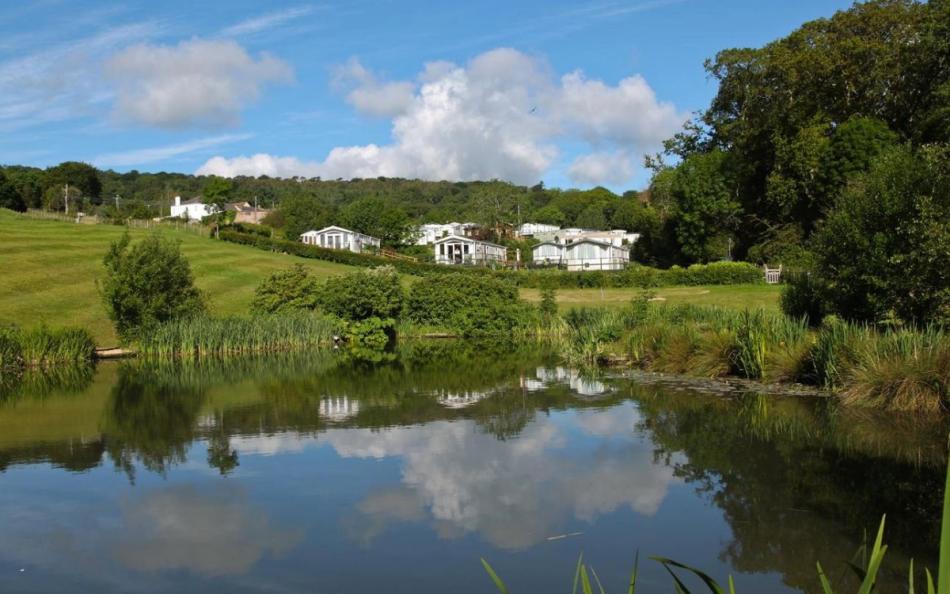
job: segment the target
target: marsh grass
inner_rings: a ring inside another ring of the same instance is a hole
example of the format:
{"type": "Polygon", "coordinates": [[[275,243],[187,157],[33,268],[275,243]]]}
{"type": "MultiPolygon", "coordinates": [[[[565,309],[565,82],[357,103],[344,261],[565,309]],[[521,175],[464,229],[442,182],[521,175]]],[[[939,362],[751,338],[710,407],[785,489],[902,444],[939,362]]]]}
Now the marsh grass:
{"type": "Polygon", "coordinates": [[[44,367],[56,365],[86,364],[93,360],[95,352],[95,344],[91,336],[86,330],[77,328],[50,328],[44,324],[27,330],[14,327],[0,328],[0,369],[10,373],[26,367],[44,367]]]}
{"type": "Polygon", "coordinates": [[[805,383],[839,393],[843,403],[900,411],[935,412],[950,407],[950,336],[937,326],[878,330],[829,316],[816,331],[809,328],[805,318],[793,318],[763,309],[739,311],[707,306],[687,305],[671,306],[647,302],[641,297],[622,310],[576,309],[565,314],[566,332],[558,339],[571,362],[589,364],[624,358],[632,365],[657,372],[712,377],[736,376],[756,380],[805,383]]]}
{"type": "Polygon", "coordinates": [[[161,325],[147,335],[139,338],[136,345],[140,355],[155,358],[198,358],[214,356],[301,350],[329,345],[338,326],[337,321],[305,314],[301,315],[263,315],[246,318],[228,317],[219,318],[201,317],[174,321],[161,325]]]}
{"type": "Polygon", "coordinates": [[[843,403],[900,411],[913,411],[936,412],[946,409],[950,398],[948,391],[950,384],[950,340],[944,330],[933,326],[918,330],[889,330],[873,338],[860,341],[849,351],[853,362],[845,372],[845,385],[841,395],[843,403]]]}

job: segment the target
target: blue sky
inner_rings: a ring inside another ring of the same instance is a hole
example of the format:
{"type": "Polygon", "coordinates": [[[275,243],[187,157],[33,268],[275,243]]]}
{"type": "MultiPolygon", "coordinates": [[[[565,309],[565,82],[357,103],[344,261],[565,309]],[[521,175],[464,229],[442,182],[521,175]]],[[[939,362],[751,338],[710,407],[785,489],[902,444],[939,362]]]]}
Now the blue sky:
{"type": "Polygon", "coordinates": [[[715,90],[701,64],[722,48],[761,45],[791,31],[806,20],[827,16],[851,3],[837,0],[653,0],[414,2],[79,2],[43,0],[6,5],[0,13],[0,163],[46,166],[66,160],[81,160],[117,170],[320,176],[324,178],[394,176],[434,179],[506,179],[520,183],[586,187],[601,184],[619,190],[642,187],[647,180],[641,161],[692,112],[707,105],[715,90]]]}

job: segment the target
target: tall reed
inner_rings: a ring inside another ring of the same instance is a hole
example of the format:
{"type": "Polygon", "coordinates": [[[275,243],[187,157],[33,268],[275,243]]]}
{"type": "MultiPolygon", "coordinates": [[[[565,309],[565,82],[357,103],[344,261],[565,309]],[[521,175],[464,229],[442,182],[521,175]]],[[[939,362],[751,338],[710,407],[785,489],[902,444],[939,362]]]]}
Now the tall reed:
{"type": "Polygon", "coordinates": [[[88,331],[78,328],[52,328],[43,325],[26,330],[13,327],[0,328],[0,369],[86,363],[94,359],[95,343],[88,331]]]}
{"type": "Polygon", "coordinates": [[[167,322],[137,341],[139,353],[148,357],[171,357],[194,358],[222,355],[300,350],[330,344],[337,324],[330,320],[310,315],[282,315],[253,316],[248,318],[228,317],[221,318],[199,317],[167,322]]]}

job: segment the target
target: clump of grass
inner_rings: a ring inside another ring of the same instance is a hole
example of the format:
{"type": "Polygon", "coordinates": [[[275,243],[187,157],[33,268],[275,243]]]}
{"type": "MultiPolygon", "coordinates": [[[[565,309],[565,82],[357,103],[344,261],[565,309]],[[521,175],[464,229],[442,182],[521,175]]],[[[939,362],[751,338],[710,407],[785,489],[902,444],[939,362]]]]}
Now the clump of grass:
{"type": "Polygon", "coordinates": [[[18,370],[24,367],[44,367],[54,365],[87,363],[93,359],[95,351],[95,343],[87,330],[76,328],[52,328],[42,325],[25,331],[15,327],[0,328],[0,369],[11,370],[18,370]]]}
{"type": "Polygon", "coordinates": [[[813,346],[807,356],[808,377],[812,382],[826,389],[833,389],[841,386],[846,370],[854,364],[856,352],[860,344],[869,338],[870,330],[866,327],[847,323],[835,316],[828,316],[822,323],[813,346]]]}
{"type": "Polygon", "coordinates": [[[570,359],[578,363],[594,364],[604,359],[608,353],[608,346],[616,342],[621,336],[624,326],[622,313],[605,309],[583,308],[570,310],[565,317],[568,354],[570,359]]]}
{"type": "Polygon", "coordinates": [[[874,407],[888,410],[936,412],[947,409],[950,402],[950,336],[934,325],[918,330],[891,330],[860,342],[851,354],[854,363],[847,371],[841,398],[843,403],[874,407]]]}
{"type": "Polygon", "coordinates": [[[227,317],[221,318],[201,317],[172,321],[158,326],[154,331],[139,339],[137,346],[140,353],[148,357],[168,357],[197,358],[211,356],[298,350],[330,344],[338,323],[331,320],[310,315],[263,315],[247,318],[227,317]]]}

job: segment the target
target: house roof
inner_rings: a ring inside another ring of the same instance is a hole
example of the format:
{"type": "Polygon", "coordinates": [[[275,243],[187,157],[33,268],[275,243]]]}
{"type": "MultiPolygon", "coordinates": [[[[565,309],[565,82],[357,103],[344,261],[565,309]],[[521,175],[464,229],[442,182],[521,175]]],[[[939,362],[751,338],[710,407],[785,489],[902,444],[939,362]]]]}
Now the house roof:
{"type": "Polygon", "coordinates": [[[552,245],[558,247],[564,247],[565,244],[559,242],[553,241],[546,241],[538,243],[531,249],[534,249],[538,247],[548,245],[552,245]]]}
{"type": "Polygon", "coordinates": [[[337,226],[332,225],[318,230],[311,230],[304,233],[301,235],[316,235],[327,232],[332,231],[337,231],[356,235],[372,239],[379,241],[379,239],[375,237],[365,234],[337,226]]]}
{"type": "Polygon", "coordinates": [[[564,245],[567,248],[577,245],[582,244],[591,244],[600,246],[605,247],[613,247],[619,249],[625,249],[620,246],[616,246],[610,242],[600,241],[593,239],[586,238],[582,238],[564,245]]]}
{"type": "Polygon", "coordinates": [[[469,243],[476,243],[495,247],[503,249],[507,249],[506,247],[494,243],[476,239],[452,234],[436,240],[432,244],[436,244],[448,241],[453,240],[469,243]]]}

